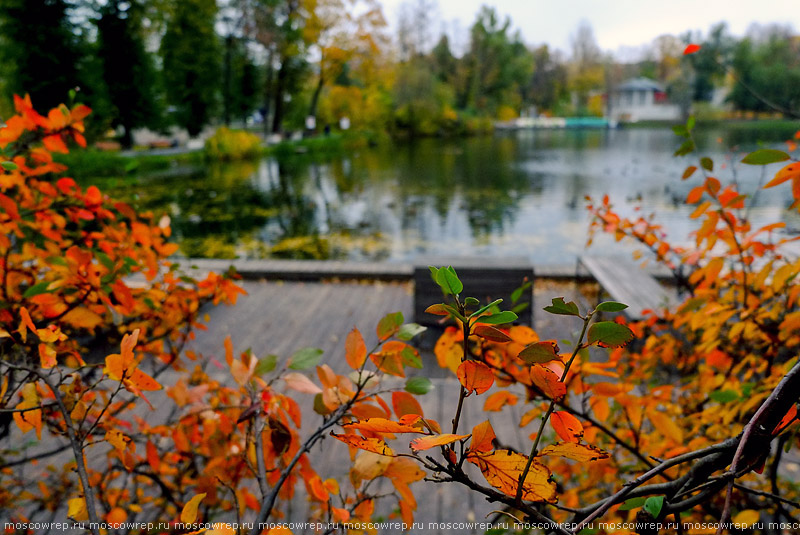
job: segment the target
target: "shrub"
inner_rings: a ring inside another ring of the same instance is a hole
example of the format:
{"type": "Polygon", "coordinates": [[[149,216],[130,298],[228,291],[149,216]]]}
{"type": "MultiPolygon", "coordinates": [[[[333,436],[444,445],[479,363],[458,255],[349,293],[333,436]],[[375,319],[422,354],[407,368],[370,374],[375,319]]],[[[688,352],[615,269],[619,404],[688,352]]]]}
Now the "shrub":
{"type": "Polygon", "coordinates": [[[216,130],[214,135],[208,138],[205,143],[205,154],[210,159],[230,161],[251,158],[255,158],[263,154],[260,138],[256,135],[245,131],[237,130],[231,130],[226,127],[222,127],[216,130]]]}

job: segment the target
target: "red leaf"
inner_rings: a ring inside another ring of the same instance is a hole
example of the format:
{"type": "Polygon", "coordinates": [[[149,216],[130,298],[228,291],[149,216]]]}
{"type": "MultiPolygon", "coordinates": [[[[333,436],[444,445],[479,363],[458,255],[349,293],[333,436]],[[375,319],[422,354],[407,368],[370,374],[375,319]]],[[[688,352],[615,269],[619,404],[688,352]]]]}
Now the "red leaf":
{"type": "Polygon", "coordinates": [[[687,45],[683,52],[683,55],[689,55],[695,53],[701,49],[701,46],[696,44],[690,44],[688,45],[687,45]]]}
{"type": "Polygon", "coordinates": [[[556,400],[561,399],[566,393],[566,386],[558,377],[554,372],[549,369],[537,364],[532,367],[530,374],[533,382],[546,396],[556,400]]]}
{"type": "Polygon", "coordinates": [[[513,340],[504,332],[494,327],[487,325],[479,324],[474,327],[473,334],[488,340],[501,343],[505,343],[513,340]]]}
{"type": "Polygon", "coordinates": [[[486,453],[492,451],[493,447],[493,441],[496,437],[490,422],[487,420],[482,423],[475,426],[472,432],[472,440],[469,449],[470,451],[486,453]]]}
{"type": "Polygon", "coordinates": [[[567,442],[579,442],[584,432],[583,427],[579,420],[569,413],[565,411],[555,411],[551,416],[551,425],[560,438],[567,442]]]}

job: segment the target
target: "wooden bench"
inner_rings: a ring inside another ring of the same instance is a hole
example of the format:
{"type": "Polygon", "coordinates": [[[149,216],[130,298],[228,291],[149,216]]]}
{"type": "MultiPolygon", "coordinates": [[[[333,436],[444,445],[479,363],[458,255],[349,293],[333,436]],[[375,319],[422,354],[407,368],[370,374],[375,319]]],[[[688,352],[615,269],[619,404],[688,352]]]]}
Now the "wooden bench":
{"type": "MultiPolygon", "coordinates": [[[[414,321],[424,325],[436,325],[440,317],[424,313],[430,305],[443,302],[444,297],[440,288],[432,279],[428,266],[442,267],[453,266],[464,286],[464,296],[473,296],[485,304],[501,297],[504,301],[502,307],[511,309],[511,294],[527,280],[532,282],[534,278],[533,265],[529,259],[522,257],[495,259],[475,257],[433,258],[421,259],[414,269],[414,321]]],[[[517,303],[528,303],[528,307],[518,313],[518,323],[532,326],[533,289],[531,285],[517,303]]]]}
{"type": "Polygon", "coordinates": [[[645,310],[658,311],[665,307],[675,306],[681,302],[677,292],[673,289],[664,286],[642,268],[626,258],[603,256],[583,256],[578,259],[577,275],[581,277],[583,269],[596,280],[604,291],[614,300],[628,305],[624,312],[627,317],[632,320],[643,319],[645,310]]]}

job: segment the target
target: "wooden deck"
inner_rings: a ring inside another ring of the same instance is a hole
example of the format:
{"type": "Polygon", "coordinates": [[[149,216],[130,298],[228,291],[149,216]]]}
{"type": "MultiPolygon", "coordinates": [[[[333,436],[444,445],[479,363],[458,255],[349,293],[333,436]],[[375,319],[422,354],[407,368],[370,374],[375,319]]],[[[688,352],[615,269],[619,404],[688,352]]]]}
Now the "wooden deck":
{"type": "MultiPolygon", "coordinates": [[[[236,352],[249,348],[258,356],[276,353],[282,360],[301,347],[317,347],[325,351],[322,361],[341,373],[349,370],[343,358],[344,338],[354,325],[362,332],[369,348],[377,341],[374,325],[387,313],[401,311],[410,322],[413,308],[413,284],[404,282],[332,283],[246,281],[241,284],[248,293],[235,307],[209,307],[208,331],[199,331],[193,347],[206,355],[215,355],[221,361],[224,337],[230,334],[236,352]]],[[[451,483],[441,484],[421,482],[413,485],[418,504],[415,521],[424,523],[426,529],[415,533],[450,534],[456,531],[444,529],[438,524],[445,522],[484,521],[486,514],[498,508],[472,492],[451,483]],[[438,523],[429,529],[428,522],[438,523]]],[[[535,421],[525,429],[519,429],[520,416],[531,407],[522,404],[506,407],[502,412],[484,413],[481,406],[490,392],[483,395],[470,397],[465,404],[459,432],[468,434],[474,425],[489,419],[506,446],[525,451],[530,447],[528,435],[534,431],[535,421]]],[[[430,350],[432,343],[429,339],[421,349],[424,369],[412,371],[432,378],[434,389],[419,399],[426,417],[435,419],[446,429],[450,429],[460,385],[450,373],[439,368],[430,350]]],[[[579,324],[571,318],[557,317],[544,313],[540,308],[556,295],[576,300],[584,307],[586,300],[575,284],[557,284],[540,281],[536,286],[534,317],[543,338],[554,339],[572,338],[579,324]]],[[[344,445],[327,438],[312,453],[312,462],[320,471],[322,476],[347,481],[349,464],[348,450],[344,445]]],[[[302,486],[297,486],[298,497],[285,507],[286,521],[302,522],[307,519],[307,503],[302,486]]],[[[306,429],[311,429],[320,417],[312,411],[313,396],[298,393],[296,398],[301,405],[306,429]]],[[[396,501],[390,497],[380,502],[377,510],[384,518],[389,516],[396,501]]],[[[379,494],[393,491],[388,481],[377,480],[379,494]]],[[[216,379],[231,381],[225,369],[214,373],[216,379]]],[[[402,436],[394,445],[399,449],[407,447],[402,436]]],[[[402,379],[388,378],[387,385],[402,384],[402,379]]],[[[474,471],[475,478],[482,482],[482,476],[474,471]]]]}

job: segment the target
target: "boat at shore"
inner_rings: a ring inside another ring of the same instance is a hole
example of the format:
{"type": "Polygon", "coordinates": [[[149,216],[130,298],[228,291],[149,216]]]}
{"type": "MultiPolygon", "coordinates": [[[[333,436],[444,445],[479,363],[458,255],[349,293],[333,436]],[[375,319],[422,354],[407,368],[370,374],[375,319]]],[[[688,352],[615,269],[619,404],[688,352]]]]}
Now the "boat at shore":
{"type": "Polygon", "coordinates": [[[502,130],[548,129],[581,128],[616,128],[618,123],[603,117],[522,117],[506,121],[499,121],[495,123],[495,128],[502,130]]]}

